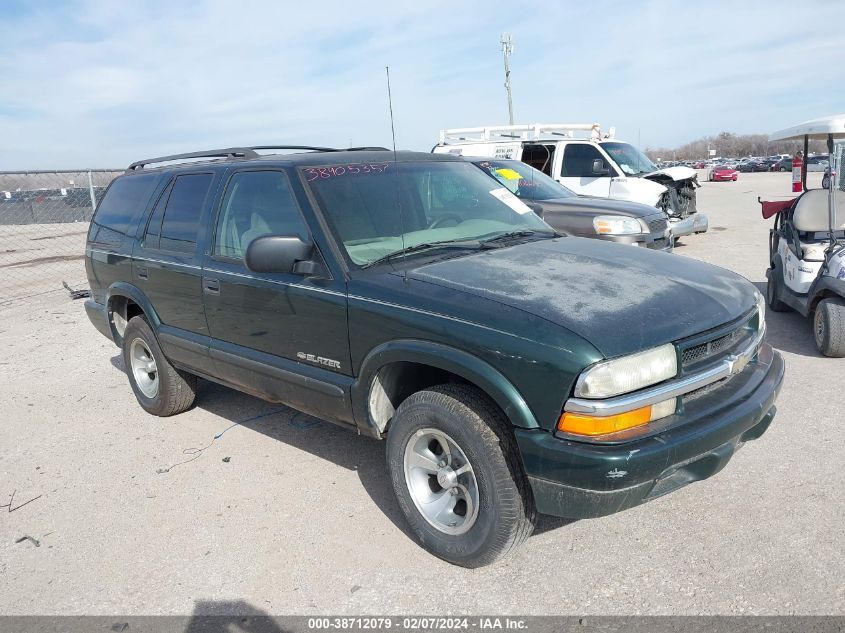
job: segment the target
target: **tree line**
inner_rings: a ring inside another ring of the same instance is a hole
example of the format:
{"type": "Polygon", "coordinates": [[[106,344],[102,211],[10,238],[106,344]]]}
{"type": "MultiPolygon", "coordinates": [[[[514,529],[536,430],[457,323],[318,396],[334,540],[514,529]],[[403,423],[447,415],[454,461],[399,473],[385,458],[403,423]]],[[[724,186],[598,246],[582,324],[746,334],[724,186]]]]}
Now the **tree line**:
{"type": "MultiPolygon", "coordinates": [[[[803,141],[770,141],[766,134],[736,134],[728,132],[722,132],[715,136],[706,136],[675,148],[654,148],[646,147],[644,151],[652,161],[708,159],[709,155],[708,150],[715,150],[715,156],[737,158],[749,156],[763,157],[778,154],[786,154],[793,155],[799,150],[803,150],[803,141]]],[[[826,142],[818,140],[809,140],[809,153],[827,153],[826,142]]]]}

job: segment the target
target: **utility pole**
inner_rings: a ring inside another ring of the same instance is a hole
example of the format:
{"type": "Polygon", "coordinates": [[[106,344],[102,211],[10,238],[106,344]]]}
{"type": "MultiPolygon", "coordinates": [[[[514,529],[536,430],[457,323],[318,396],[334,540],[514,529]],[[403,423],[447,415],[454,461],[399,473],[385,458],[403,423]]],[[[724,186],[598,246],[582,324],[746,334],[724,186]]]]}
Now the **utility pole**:
{"type": "Polygon", "coordinates": [[[514,125],[513,109],[512,102],[512,94],[509,64],[509,57],[513,52],[513,46],[511,34],[503,33],[500,42],[502,47],[505,75],[505,87],[507,92],[509,119],[509,124],[514,125]]]}

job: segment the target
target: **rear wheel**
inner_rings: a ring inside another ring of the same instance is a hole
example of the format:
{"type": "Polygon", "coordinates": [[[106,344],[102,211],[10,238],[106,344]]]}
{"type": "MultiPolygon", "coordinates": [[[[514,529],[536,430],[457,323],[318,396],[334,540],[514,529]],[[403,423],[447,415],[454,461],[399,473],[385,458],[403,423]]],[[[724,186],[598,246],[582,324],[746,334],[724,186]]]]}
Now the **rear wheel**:
{"type": "Polygon", "coordinates": [[[768,279],[766,297],[768,308],[774,312],[784,312],[788,310],[788,306],[779,299],[779,274],[777,268],[772,268],[768,279]]]}
{"type": "Polygon", "coordinates": [[[194,403],[197,381],[196,376],[173,367],[163,354],[151,329],[144,317],[136,316],[129,320],[123,336],[123,359],[132,389],[140,405],[151,414],[164,417],[180,413],[188,409],[194,403]]]}
{"type": "Polygon", "coordinates": [[[814,316],[814,336],[817,347],[823,355],[836,358],[845,357],[845,303],[840,299],[828,298],[822,300],[816,308],[814,316]]]}
{"type": "Polygon", "coordinates": [[[495,404],[481,392],[471,386],[450,384],[435,387],[415,393],[402,402],[390,425],[387,441],[387,462],[394,490],[404,515],[423,547],[435,555],[449,562],[466,567],[480,567],[491,563],[507,555],[528,538],[536,522],[536,512],[532,495],[509,422],[495,404]]]}

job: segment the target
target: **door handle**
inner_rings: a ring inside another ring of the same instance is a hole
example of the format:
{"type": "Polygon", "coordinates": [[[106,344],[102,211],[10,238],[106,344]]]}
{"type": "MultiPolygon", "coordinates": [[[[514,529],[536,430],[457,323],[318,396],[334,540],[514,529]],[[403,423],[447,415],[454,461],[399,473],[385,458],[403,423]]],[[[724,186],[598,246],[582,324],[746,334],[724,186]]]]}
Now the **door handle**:
{"type": "Polygon", "coordinates": [[[145,267],[139,267],[136,269],[137,275],[140,279],[148,279],[148,269],[145,267]]]}
{"type": "Polygon", "coordinates": [[[203,280],[203,288],[204,292],[212,294],[219,294],[220,290],[220,284],[219,280],[215,279],[209,279],[207,278],[203,280]]]}

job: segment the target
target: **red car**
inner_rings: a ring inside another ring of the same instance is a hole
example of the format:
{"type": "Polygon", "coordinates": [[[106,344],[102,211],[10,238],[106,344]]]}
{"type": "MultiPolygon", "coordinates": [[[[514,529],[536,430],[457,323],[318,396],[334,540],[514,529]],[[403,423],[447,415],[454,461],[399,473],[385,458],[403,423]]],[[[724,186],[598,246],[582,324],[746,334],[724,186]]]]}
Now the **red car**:
{"type": "Polygon", "coordinates": [[[708,181],[737,181],[738,177],[738,173],[736,169],[723,166],[714,166],[710,171],[708,177],[708,181]]]}

